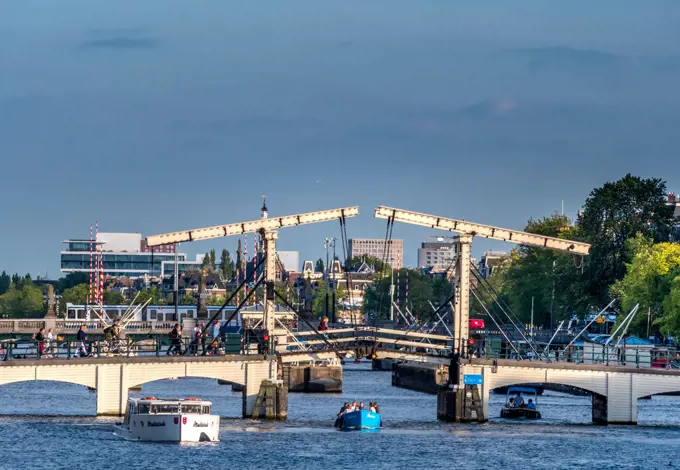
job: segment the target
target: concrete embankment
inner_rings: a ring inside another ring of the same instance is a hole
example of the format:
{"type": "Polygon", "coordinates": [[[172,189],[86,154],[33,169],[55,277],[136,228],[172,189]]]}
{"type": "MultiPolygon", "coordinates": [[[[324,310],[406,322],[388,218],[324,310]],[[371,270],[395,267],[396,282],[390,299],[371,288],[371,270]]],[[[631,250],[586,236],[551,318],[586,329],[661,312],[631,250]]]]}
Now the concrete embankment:
{"type": "Polygon", "coordinates": [[[341,366],[313,366],[309,365],[301,366],[289,366],[287,365],[283,367],[283,382],[287,385],[289,392],[314,393],[342,393],[343,371],[341,366]]]}
{"type": "Polygon", "coordinates": [[[422,392],[432,394],[436,394],[441,386],[447,383],[448,377],[448,367],[443,365],[427,364],[403,362],[394,364],[392,372],[392,385],[398,387],[422,392]]]}

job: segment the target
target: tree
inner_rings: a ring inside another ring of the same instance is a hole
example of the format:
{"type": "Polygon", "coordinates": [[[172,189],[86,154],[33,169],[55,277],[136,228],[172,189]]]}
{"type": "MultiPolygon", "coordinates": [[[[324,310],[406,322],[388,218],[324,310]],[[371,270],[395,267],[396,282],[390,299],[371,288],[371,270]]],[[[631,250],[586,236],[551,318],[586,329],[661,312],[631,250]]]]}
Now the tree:
{"type": "Polygon", "coordinates": [[[219,267],[219,271],[220,275],[223,279],[230,280],[234,277],[234,263],[231,259],[229,251],[223,248],[221,255],[219,267]]]}
{"type": "Polygon", "coordinates": [[[216,254],[215,249],[211,249],[210,252],[210,272],[215,272],[216,270],[216,254]]]}
{"type": "Polygon", "coordinates": [[[136,302],[138,304],[142,304],[146,302],[146,301],[150,299],[150,305],[157,305],[164,304],[164,299],[161,299],[158,290],[155,286],[153,286],[147,290],[140,291],[137,297],[136,302]]]}
{"type": "Polygon", "coordinates": [[[651,239],[639,235],[628,243],[628,251],[633,254],[632,261],[626,264],[627,271],[623,279],[613,284],[611,288],[611,293],[620,300],[622,311],[618,323],[622,321],[626,313],[630,312],[637,303],[640,307],[638,314],[632,319],[628,332],[646,336],[648,319],[646,313],[651,312],[654,323],[654,329],[661,328],[661,332],[666,335],[673,335],[680,334],[680,304],[676,301],[680,300],[680,244],[667,242],[654,244],[651,239]]]}
{"type": "Polygon", "coordinates": [[[0,276],[0,295],[5,294],[8,290],[10,286],[11,282],[11,278],[4,270],[0,276]]]}
{"type": "Polygon", "coordinates": [[[189,294],[186,294],[181,297],[180,302],[181,305],[196,305],[197,302],[195,297],[194,296],[189,294]]]}
{"type": "MultiPolygon", "coordinates": [[[[556,321],[570,317],[571,313],[589,310],[593,301],[585,292],[586,279],[581,275],[580,264],[582,259],[576,259],[570,254],[537,247],[519,246],[512,251],[500,278],[493,279],[501,287],[497,290],[509,305],[512,313],[525,323],[530,322],[533,297],[534,324],[550,325],[551,316],[556,321]]],[[[556,213],[551,216],[529,220],[524,230],[531,233],[560,238],[579,240],[578,227],[573,227],[570,220],[565,216],[556,213]]],[[[488,308],[493,306],[489,295],[484,303],[488,308]]],[[[506,315],[497,307],[496,313],[504,320],[506,315]]],[[[486,296],[487,292],[481,287],[481,291],[486,296]]],[[[475,307],[480,308],[476,302],[475,307]]]]}
{"type": "Polygon", "coordinates": [[[644,179],[629,174],[614,182],[609,182],[590,193],[578,222],[581,234],[592,246],[586,270],[588,280],[586,288],[589,295],[599,299],[601,303],[607,303],[609,288],[613,283],[622,279],[626,273],[626,263],[630,258],[626,251],[628,239],[632,238],[639,233],[657,242],[668,241],[672,230],[673,222],[673,206],[666,206],[666,185],[662,180],[654,178],[644,179]]]}
{"type": "Polygon", "coordinates": [[[124,305],[126,302],[124,297],[121,292],[116,290],[117,291],[108,291],[104,292],[104,303],[107,305],[124,305]]]}
{"type": "Polygon", "coordinates": [[[63,292],[68,289],[80,284],[89,284],[89,274],[82,272],[73,272],[75,273],[70,273],[63,277],[58,280],[55,286],[55,290],[58,292],[63,292]]]}
{"type": "Polygon", "coordinates": [[[16,286],[18,286],[20,282],[20,276],[17,274],[19,273],[16,273],[12,275],[12,283],[16,286]]]}
{"type": "MultiPolygon", "coordinates": [[[[323,281],[320,280],[314,291],[312,301],[312,311],[315,316],[320,317],[325,314],[326,294],[328,291],[329,301],[329,310],[328,314],[330,317],[330,309],[332,309],[332,290],[328,288],[327,284],[323,281]]],[[[347,292],[345,288],[340,287],[335,291],[336,295],[336,312],[339,311],[339,304],[347,299],[347,292]]]]}
{"type": "Polygon", "coordinates": [[[211,272],[211,262],[210,253],[206,253],[204,257],[202,262],[201,269],[207,272],[211,272]]]}
{"type": "Polygon", "coordinates": [[[64,303],[69,303],[77,305],[84,305],[87,301],[89,289],[87,284],[80,284],[70,288],[63,291],[61,298],[64,303]]]}
{"type": "MultiPolygon", "coordinates": [[[[411,312],[420,319],[428,319],[433,311],[430,302],[440,302],[446,288],[439,279],[433,279],[417,270],[408,269],[409,278],[408,307],[411,312]],[[434,290],[435,284],[437,288],[436,297],[434,290]]],[[[381,318],[389,318],[390,306],[390,296],[389,292],[391,280],[388,276],[380,280],[375,280],[373,286],[364,293],[363,314],[376,314],[381,318]]],[[[401,282],[395,288],[394,300],[402,299],[406,299],[406,288],[405,283],[401,282]]]]}
{"type": "Polygon", "coordinates": [[[325,265],[324,261],[320,258],[316,260],[315,267],[315,272],[324,272],[325,270],[325,265]]]}
{"type": "Polygon", "coordinates": [[[12,317],[29,317],[44,313],[43,297],[41,289],[31,284],[26,283],[18,287],[12,284],[4,294],[0,296],[0,313],[12,317]]]}

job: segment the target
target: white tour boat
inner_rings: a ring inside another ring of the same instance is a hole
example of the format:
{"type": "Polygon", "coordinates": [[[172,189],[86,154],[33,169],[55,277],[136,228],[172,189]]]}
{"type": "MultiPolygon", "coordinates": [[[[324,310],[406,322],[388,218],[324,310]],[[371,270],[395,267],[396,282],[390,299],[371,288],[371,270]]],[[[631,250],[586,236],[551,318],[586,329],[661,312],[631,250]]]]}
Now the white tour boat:
{"type": "Polygon", "coordinates": [[[130,440],[173,442],[215,442],[219,440],[219,416],[211,415],[211,402],[202,400],[198,398],[166,399],[149,397],[129,399],[124,422],[115,426],[115,434],[130,440]]]}

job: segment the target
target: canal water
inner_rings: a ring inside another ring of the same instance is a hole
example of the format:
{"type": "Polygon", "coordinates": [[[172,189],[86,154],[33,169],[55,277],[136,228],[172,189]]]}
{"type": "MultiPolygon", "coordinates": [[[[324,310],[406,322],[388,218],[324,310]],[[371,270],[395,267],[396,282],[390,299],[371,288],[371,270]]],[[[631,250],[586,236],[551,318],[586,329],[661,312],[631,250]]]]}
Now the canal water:
{"type": "MultiPolygon", "coordinates": [[[[80,386],[51,382],[26,382],[0,386],[0,469],[20,469],[40,467],[77,469],[210,468],[352,469],[451,468],[553,469],[558,468],[680,468],[680,397],[658,397],[639,401],[639,426],[596,426],[590,424],[590,399],[549,392],[539,398],[539,406],[545,418],[538,422],[510,422],[495,418],[485,425],[454,425],[436,421],[436,400],[433,396],[392,387],[390,372],[372,372],[367,364],[345,366],[344,393],[335,395],[289,394],[289,420],[281,424],[239,419],[222,419],[219,443],[181,445],[131,442],[118,439],[109,428],[117,419],[95,418],[95,394],[80,386]],[[355,400],[380,402],[385,423],[384,429],[378,432],[337,432],[332,427],[335,413],[343,401],[355,400]]],[[[240,416],[241,395],[212,380],[187,378],[145,384],[141,396],[199,396],[213,401],[215,411],[222,416],[240,416]]],[[[492,395],[490,414],[497,417],[505,397],[492,395]]]]}

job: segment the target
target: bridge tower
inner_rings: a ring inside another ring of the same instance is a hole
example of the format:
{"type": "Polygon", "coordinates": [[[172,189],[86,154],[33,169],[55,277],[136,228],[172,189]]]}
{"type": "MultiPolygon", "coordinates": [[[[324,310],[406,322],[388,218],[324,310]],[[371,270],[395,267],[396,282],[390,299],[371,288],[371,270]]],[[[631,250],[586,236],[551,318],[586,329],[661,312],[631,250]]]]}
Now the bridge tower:
{"type": "MultiPolygon", "coordinates": [[[[278,237],[278,230],[282,228],[321,222],[344,219],[358,215],[358,207],[356,206],[278,217],[269,217],[266,202],[266,196],[262,195],[264,199],[260,220],[241,222],[150,236],[146,239],[148,247],[185,242],[189,242],[252,233],[258,233],[265,246],[264,275],[265,293],[264,300],[264,315],[265,335],[268,339],[268,351],[275,351],[275,295],[274,284],[276,276],[276,244],[278,237]]],[[[271,380],[276,380],[277,372],[273,366],[269,375],[271,380]]]]}
{"type": "MultiPolygon", "coordinates": [[[[469,338],[470,276],[471,262],[471,246],[473,237],[481,237],[519,244],[545,248],[582,255],[589,254],[590,245],[579,242],[486,225],[383,206],[379,206],[375,211],[375,217],[394,222],[399,222],[458,233],[456,240],[458,251],[458,261],[456,267],[455,305],[453,317],[453,343],[449,382],[446,388],[442,389],[438,397],[438,417],[445,420],[460,421],[481,421],[485,419],[479,412],[479,387],[484,384],[467,383],[461,368],[461,359],[466,358],[468,354],[467,342],[469,338]]],[[[472,378],[467,382],[474,382],[472,378]]]]}

